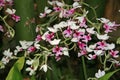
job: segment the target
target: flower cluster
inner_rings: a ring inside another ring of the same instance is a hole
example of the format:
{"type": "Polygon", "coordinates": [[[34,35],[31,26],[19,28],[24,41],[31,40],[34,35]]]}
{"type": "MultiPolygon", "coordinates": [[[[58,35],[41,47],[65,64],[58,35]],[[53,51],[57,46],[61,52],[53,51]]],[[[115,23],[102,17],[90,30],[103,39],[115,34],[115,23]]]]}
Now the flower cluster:
{"type": "Polygon", "coordinates": [[[14,20],[16,22],[20,21],[20,17],[15,14],[16,10],[11,8],[13,6],[13,0],[0,0],[0,11],[3,12],[5,15],[0,15],[0,20],[3,21],[4,24],[0,24],[0,32],[5,32],[5,35],[7,35],[8,37],[13,37],[15,33],[14,33],[14,29],[7,22],[6,19],[9,18],[9,15],[12,20],[14,20]],[[5,25],[4,25],[5,24],[5,25]]]}
{"type": "MultiPolygon", "coordinates": [[[[89,11],[83,10],[82,6],[81,5],[78,1],[75,1],[72,5],[68,5],[64,3],[57,1],[53,1],[51,2],[49,1],[47,2],[54,7],[52,9],[47,7],[45,7],[44,13],[40,13],[39,17],[42,18],[48,17],[52,15],[53,16],[52,14],[55,14],[53,18],[55,18],[54,21],[48,21],[51,22],[49,25],[40,24],[40,27],[37,26],[36,31],[38,35],[36,37],[34,41],[20,41],[20,46],[16,46],[16,50],[15,48],[14,52],[10,52],[10,49],[6,50],[3,52],[4,56],[1,61],[5,66],[10,60],[15,58],[13,57],[19,55],[19,53],[25,52],[24,55],[27,58],[26,63],[28,66],[25,71],[29,71],[29,75],[34,75],[36,70],[38,70],[39,66],[40,66],[40,70],[43,69],[46,73],[47,69],[47,68],[51,68],[47,65],[47,61],[48,57],[52,57],[55,56],[56,61],[57,61],[61,60],[63,56],[70,56],[68,51],[75,50],[73,51],[77,52],[78,58],[82,56],[86,57],[86,59],[91,60],[96,59],[100,59],[101,63],[103,63],[103,69],[104,71],[100,71],[100,70],[95,74],[96,78],[99,78],[103,76],[107,70],[108,68],[106,70],[106,62],[108,61],[112,62],[112,65],[116,64],[118,65],[120,64],[117,60],[115,63],[115,59],[119,57],[119,51],[117,50],[115,50],[115,44],[113,43],[109,43],[108,41],[110,37],[107,33],[111,32],[117,28],[118,24],[115,24],[115,22],[112,22],[107,19],[103,18],[97,18],[96,21],[98,22],[92,22],[88,19],[87,14],[89,14],[89,11]],[[43,61],[41,64],[39,61],[41,58],[42,57],[43,61]],[[33,57],[29,57],[34,54],[34,58],[33,57]],[[58,21],[60,22],[53,22],[55,21],[59,20],[58,21]],[[46,29],[44,28],[43,30],[43,27],[46,27],[46,29]],[[103,58],[103,59],[101,58],[102,56],[103,58]]],[[[14,9],[7,9],[6,12],[12,16],[12,20],[13,18],[16,22],[20,19],[18,16],[14,15],[15,11],[14,9]]],[[[1,31],[3,31],[2,27],[1,29],[0,27],[1,31]]]]}

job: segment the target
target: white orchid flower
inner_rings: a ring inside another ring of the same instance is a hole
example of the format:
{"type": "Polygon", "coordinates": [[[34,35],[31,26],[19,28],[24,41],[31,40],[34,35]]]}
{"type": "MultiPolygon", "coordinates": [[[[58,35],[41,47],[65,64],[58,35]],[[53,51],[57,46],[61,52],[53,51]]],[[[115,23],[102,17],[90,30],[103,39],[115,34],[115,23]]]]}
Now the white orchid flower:
{"type": "Polygon", "coordinates": [[[97,33],[97,38],[100,40],[108,40],[109,38],[108,34],[100,35],[97,33]]]}
{"type": "Polygon", "coordinates": [[[7,8],[6,11],[7,13],[11,15],[14,14],[15,14],[16,10],[14,9],[7,8]]]}
{"type": "Polygon", "coordinates": [[[10,59],[7,57],[3,57],[1,61],[4,65],[5,64],[9,63],[10,59]]]}
{"type": "Polygon", "coordinates": [[[94,27],[90,28],[87,28],[86,31],[91,34],[95,34],[94,27]]]}
{"type": "Polygon", "coordinates": [[[72,38],[71,41],[74,42],[78,42],[80,40],[77,38],[72,38]]]}
{"type": "Polygon", "coordinates": [[[21,46],[23,49],[27,49],[29,47],[33,44],[33,41],[19,41],[21,46]]]}
{"type": "Polygon", "coordinates": [[[67,22],[63,21],[62,20],[59,24],[60,27],[63,28],[68,26],[67,22]]]}
{"type": "Polygon", "coordinates": [[[99,68],[98,73],[95,73],[95,77],[98,78],[99,78],[105,75],[105,71],[101,71],[99,68]]]}
{"type": "Polygon", "coordinates": [[[35,69],[30,67],[26,68],[26,71],[30,71],[29,74],[30,75],[34,75],[35,73],[35,69]]]}
{"type": "Polygon", "coordinates": [[[18,46],[16,46],[16,49],[14,51],[14,55],[17,55],[17,53],[23,50],[22,47],[18,46]]]}
{"type": "Polygon", "coordinates": [[[88,52],[92,52],[94,50],[88,47],[86,47],[86,49],[88,52]]]}
{"type": "Polygon", "coordinates": [[[48,14],[52,12],[52,10],[50,9],[47,8],[49,7],[45,7],[45,10],[44,10],[46,14],[48,14]]]}
{"type": "Polygon", "coordinates": [[[34,60],[26,60],[26,64],[31,65],[33,64],[34,60]]]}
{"type": "Polygon", "coordinates": [[[62,2],[56,1],[56,5],[60,7],[63,7],[64,5],[62,2]]]}
{"type": "Polygon", "coordinates": [[[71,29],[74,30],[78,29],[80,26],[76,25],[76,22],[72,21],[68,21],[68,27],[69,25],[71,29]]]}
{"type": "Polygon", "coordinates": [[[63,46],[62,51],[65,56],[69,56],[68,49],[69,48],[64,47],[63,46]]]}
{"type": "Polygon", "coordinates": [[[36,49],[40,49],[40,45],[37,40],[34,44],[34,46],[36,49]]]}
{"type": "Polygon", "coordinates": [[[89,47],[86,47],[86,49],[88,52],[92,52],[96,47],[96,44],[92,45],[89,45],[89,47]]]}
{"type": "Polygon", "coordinates": [[[110,21],[108,19],[104,18],[97,18],[97,20],[101,21],[103,23],[108,23],[110,21]]]}
{"type": "Polygon", "coordinates": [[[115,48],[115,44],[113,43],[109,44],[107,44],[106,48],[105,46],[105,50],[111,50],[115,48]]]}
{"type": "Polygon", "coordinates": [[[96,58],[96,55],[94,54],[95,55],[89,54],[87,58],[88,60],[92,60],[96,58]]]}
{"type": "Polygon", "coordinates": [[[80,2],[75,1],[77,2],[74,2],[72,6],[74,7],[72,8],[80,8],[81,7],[79,3],[80,2]]]}
{"type": "Polygon", "coordinates": [[[52,5],[56,4],[57,6],[62,7],[65,5],[61,2],[57,1],[48,1],[49,4],[52,5]]]}
{"type": "Polygon", "coordinates": [[[85,33],[85,29],[79,29],[78,32],[83,32],[83,35],[85,33]]]}
{"type": "Polygon", "coordinates": [[[57,2],[55,1],[50,1],[48,0],[48,3],[51,5],[53,5],[57,2]]]}
{"type": "Polygon", "coordinates": [[[41,38],[44,40],[46,40],[46,37],[45,37],[49,32],[50,31],[46,31],[42,36],[41,38]]]}
{"type": "Polygon", "coordinates": [[[57,28],[52,27],[48,27],[48,29],[51,33],[52,32],[56,33],[58,31],[57,28]]]}
{"type": "Polygon", "coordinates": [[[94,53],[98,56],[103,55],[103,51],[101,50],[94,50],[94,53]]]}
{"type": "Polygon", "coordinates": [[[40,71],[42,68],[44,72],[47,72],[48,68],[46,64],[45,64],[41,66],[40,71]]]}
{"type": "Polygon", "coordinates": [[[61,40],[59,39],[55,39],[51,41],[48,42],[52,45],[58,45],[61,40]]]}
{"type": "Polygon", "coordinates": [[[6,49],[3,53],[4,56],[11,58],[13,53],[9,51],[11,50],[9,48],[7,51],[6,49]]]}

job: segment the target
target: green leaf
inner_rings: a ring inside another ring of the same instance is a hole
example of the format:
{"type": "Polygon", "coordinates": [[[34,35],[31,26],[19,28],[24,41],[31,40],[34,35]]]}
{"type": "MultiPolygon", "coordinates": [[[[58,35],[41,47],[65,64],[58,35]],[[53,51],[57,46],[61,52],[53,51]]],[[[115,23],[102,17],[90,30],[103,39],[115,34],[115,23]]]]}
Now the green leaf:
{"type": "Polygon", "coordinates": [[[31,65],[35,68],[37,68],[39,65],[39,58],[36,59],[35,57],[33,64],[31,65]]]}
{"type": "Polygon", "coordinates": [[[7,78],[5,79],[8,80],[23,80],[22,77],[22,75],[20,71],[21,71],[24,65],[25,57],[20,57],[17,61],[13,66],[8,74],[7,78]]]}
{"type": "Polygon", "coordinates": [[[17,59],[17,62],[15,64],[19,71],[22,70],[22,69],[24,65],[25,57],[20,57],[18,61],[17,59]]]}
{"type": "Polygon", "coordinates": [[[17,67],[15,66],[13,66],[8,75],[6,79],[7,80],[23,80],[22,76],[17,67]]]}
{"type": "Polygon", "coordinates": [[[99,79],[97,80],[109,80],[110,77],[115,73],[120,70],[120,69],[118,69],[112,72],[110,72],[105,75],[99,79]]]}

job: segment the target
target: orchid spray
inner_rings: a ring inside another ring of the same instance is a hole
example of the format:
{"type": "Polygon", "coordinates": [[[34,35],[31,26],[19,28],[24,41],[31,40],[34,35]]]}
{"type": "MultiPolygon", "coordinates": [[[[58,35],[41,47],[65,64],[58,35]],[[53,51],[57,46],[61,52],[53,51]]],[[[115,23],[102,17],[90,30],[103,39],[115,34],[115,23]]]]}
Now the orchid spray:
{"type": "MultiPolygon", "coordinates": [[[[107,34],[117,29],[118,24],[109,20],[105,18],[97,18],[96,13],[94,13],[96,17],[96,22],[91,22],[93,21],[89,20],[87,16],[90,13],[81,5],[86,5],[86,3],[82,2],[80,2],[76,0],[72,5],[65,4],[65,2],[53,1],[48,1],[49,5],[51,6],[50,8],[46,6],[43,13],[40,13],[39,18],[45,18],[49,19],[44,23],[40,24],[37,25],[36,30],[37,35],[34,41],[19,41],[19,44],[12,53],[10,49],[4,51],[3,54],[4,55],[0,63],[1,64],[1,68],[5,67],[10,60],[14,59],[18,59],[22,56],[18,56],[21,54],[25,61],[23,64],[26,65],[24,70],[28,72],[30,76],[37,75],[38,71],[42,70],[46,73],[48,69],[52,70],[49,65],[48,62],[48,58],[54,57],[56,60],[58,62],[64,58],[64,56],[66,56],[70,58],[69,52],[72,51],[77,52],[73,55],[77,55],[77,59],[82,58],[83,69],[84,73],[85,80],[97,80],[103,78],[107,73],[113,66],[120,65],[120,62],[116,60],[119,56],[119,52],[116,48],[114,43],[109,42],[109,40],[110,36],[107,34]],[[85,59],[90,61],[95,59],[99,61],[102,66],[99,70],[98,68],[98,73],[95,73],[95,77],[91,77],[93,78],[87,76],[85,59]],[[108,65],[107,67],[107,62],[111,62],[109,67],[108,65]]],[[[19,17],[15,15],[15,10],[13,9],[9,9],[9,7],[6,11],[11,17],[11,18],[17,22],[21,19],[19,17]]],[[[0,31],[4,31],[1,25],[0,26],[0,31]]],[[[7,25],[3,17],[0,17],[5,23],[7,25]]],[[[4,6],[3,2],[0,5],[4,6]]],[[[8,28],[9,30],[9,25],[8,28]]]]}

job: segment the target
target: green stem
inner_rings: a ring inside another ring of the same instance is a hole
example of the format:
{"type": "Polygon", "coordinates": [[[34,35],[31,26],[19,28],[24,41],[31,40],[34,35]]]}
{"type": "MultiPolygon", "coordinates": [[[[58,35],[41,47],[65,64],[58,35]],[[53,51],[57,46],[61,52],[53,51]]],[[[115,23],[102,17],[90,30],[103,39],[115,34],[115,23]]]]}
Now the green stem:
{"type": "MultiPolygon", "coordinates": [[[[97,16],[96,12],[94,8],[88,4],[83,2],[81,2],[81,3],[89,8],[91,8],[95,16],[95,20],[97,17],[97,16]]],[[[97,20],[97,22],[98,22],[98,21],[97,20]]]]}
{"type": "Polygon", "coordinates": [[[6,16],[3,18],[1,15],[0,17],[4,23],[8,30],[8,31],[13,38],[15,33],[15,32],[13,28],[7,24],[8,23],[4,20],[8,17],[6,16]]]}
{"type": "Polygon", "coordinates": [[[87,74],[85,62],[84,56],[82,56],[82,62],[84,75],[85,80],[87,80],[87,74]]]}
{"type": "Polygon", "coordinates": [[[49,49],[45,48],[47,47],[41,46],[39,47],[47,51],[49,51],[49,49]]]}

